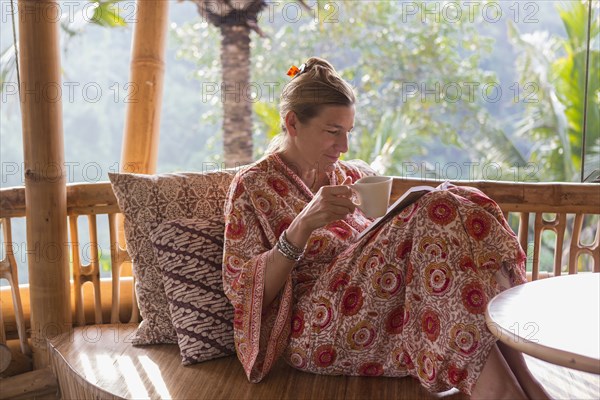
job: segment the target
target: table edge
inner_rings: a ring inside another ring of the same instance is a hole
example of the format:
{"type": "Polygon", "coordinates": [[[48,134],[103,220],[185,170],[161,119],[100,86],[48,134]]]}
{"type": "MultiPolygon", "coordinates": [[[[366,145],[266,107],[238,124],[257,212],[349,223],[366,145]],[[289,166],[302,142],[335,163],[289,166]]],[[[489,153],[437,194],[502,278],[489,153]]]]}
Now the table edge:
{"type": "Polygon", "coordinates": [[[499,340],[509,346],[517,350],[539,359],[558,365],[582,371],[596,374],[600,374],[600,360],[584,355],[553,348],[531,341],[503,328],[491,318],[489,311],[489,305],[494,300],[492,299],[486,308],[485,316],[486,324],[491,333],[499,340]]]}

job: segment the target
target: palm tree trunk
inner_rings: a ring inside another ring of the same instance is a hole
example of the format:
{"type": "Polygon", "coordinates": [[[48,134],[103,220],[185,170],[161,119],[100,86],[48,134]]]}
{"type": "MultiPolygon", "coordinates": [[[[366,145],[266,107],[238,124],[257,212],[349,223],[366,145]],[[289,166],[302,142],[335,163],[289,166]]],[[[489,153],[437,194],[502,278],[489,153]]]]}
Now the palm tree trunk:
{"type": "Polygon", "coordinates": [[[252,122],[250,72],[250,29],[246,26],[225,24],[221,26],[222,38],[221,49],[222,79],[221,98],[223,102],[223,143],[225,167],[233,167],[250,163],[252,159],[253,148],[252,143],[252,122]]]}

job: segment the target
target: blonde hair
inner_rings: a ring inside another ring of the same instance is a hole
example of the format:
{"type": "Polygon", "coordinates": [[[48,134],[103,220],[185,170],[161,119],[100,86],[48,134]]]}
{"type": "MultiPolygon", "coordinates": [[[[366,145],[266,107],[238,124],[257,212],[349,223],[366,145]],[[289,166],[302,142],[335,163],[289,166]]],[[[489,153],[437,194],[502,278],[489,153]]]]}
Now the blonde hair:
{"type": "Polygon", "coordinates": [[[279,112],[282,132],[272,139],[266,153],[272,153],[282,150],[287,140],[287,130],[285,126],[285,117],[290,111],[294,112],[301,123],[305,123],[314,117],[318,116],[324,105],[341,105],[350,106],[355,104],[355,96],[353,88],[340,76],[329,62],[317,57],[311,57],[306,61],[304,70],[298,73],[284,88],[280,98],[279,112]]]}

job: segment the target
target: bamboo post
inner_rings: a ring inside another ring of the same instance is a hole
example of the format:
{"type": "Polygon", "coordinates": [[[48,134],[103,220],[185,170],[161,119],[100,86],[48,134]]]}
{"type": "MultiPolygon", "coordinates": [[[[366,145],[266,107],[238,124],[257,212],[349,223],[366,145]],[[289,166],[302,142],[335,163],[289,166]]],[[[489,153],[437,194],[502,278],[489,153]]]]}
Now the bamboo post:
{"type": "MultiPolygon", "coordinates": [[[[155,172],[157,163],[161,109],[165,64],[164,57],[166,45],[166,36],[168,24],[168,0],[137,0],[130,69],[129,90],[121,157],[120,171],[136,173],[151,174],[155,172]]],[[[123,215],[116,215],[116,221],[118,241],[116,245],[121,248],[126,248],[123,227],[123,215]]],[[[136,323],[139,319],[139,314],[135,308],[131,316],[131,321],[136,323]]]]}
{"type": "Polygon", "coordinates": [[[129,100],[127,107],[121,159],[121,171],[140,173],[154,173],[156,169],[159,139],[159,132],[165,63],[164,58],[166,43],[166,35],[168,24],[168,0],[137,0],[136,4],[135,25],[133,40],[129,87],[129,100]]]}
{"type": "Polygon", "coordinates": [[[67,331],[71,325],[70,294],[68,270],[68,254],[66,212],[66,179],[64,171],[64,156],[61,91],[61,72],[59,38],[59,26],[60,8],[55,0],[19,0],[19,36],[22,115],[25,175],[26,221],[31,313],[31,331],[34,367],[39,370],[49,364],[45,338],[67,331]]]}

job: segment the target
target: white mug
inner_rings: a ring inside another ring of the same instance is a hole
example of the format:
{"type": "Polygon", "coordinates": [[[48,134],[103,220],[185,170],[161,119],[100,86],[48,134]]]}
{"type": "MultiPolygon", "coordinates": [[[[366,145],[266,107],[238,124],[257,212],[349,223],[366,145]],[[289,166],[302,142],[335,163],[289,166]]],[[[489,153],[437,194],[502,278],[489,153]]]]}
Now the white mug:
{"type": "Polygon", "coordinates": [[[375,218],[383,216],[387,212],[392,186],[393,177],[379,176],[369,176],[360,179],[350,186],[352,190],[356,192],[358,198],[358,202],[354,202],[361,210],[366,217],[375,218]]]}

